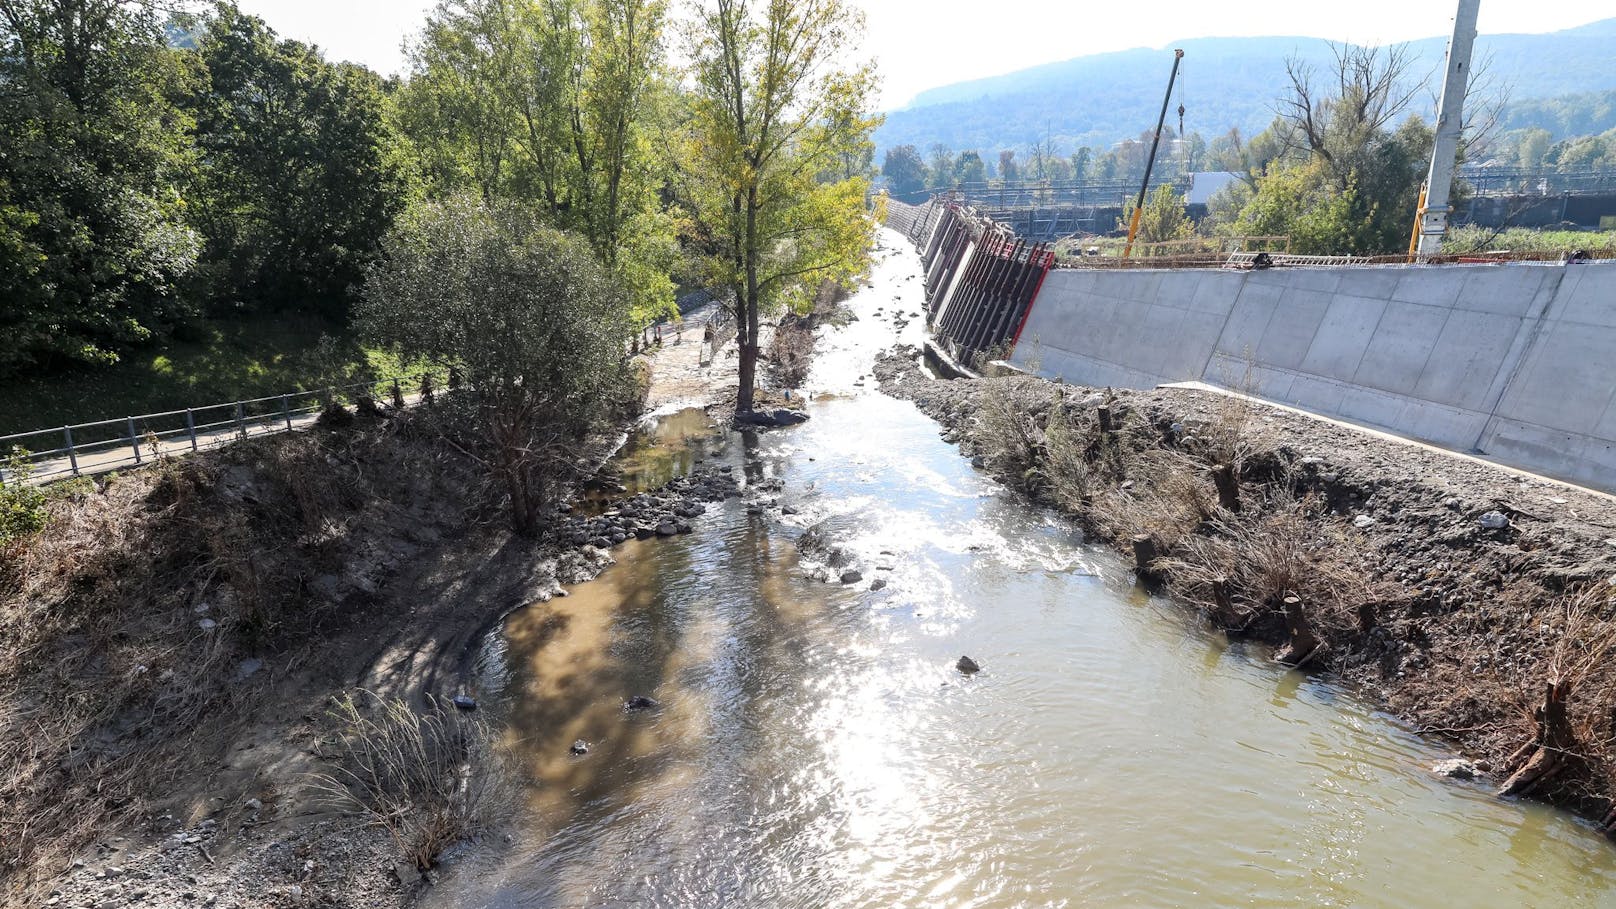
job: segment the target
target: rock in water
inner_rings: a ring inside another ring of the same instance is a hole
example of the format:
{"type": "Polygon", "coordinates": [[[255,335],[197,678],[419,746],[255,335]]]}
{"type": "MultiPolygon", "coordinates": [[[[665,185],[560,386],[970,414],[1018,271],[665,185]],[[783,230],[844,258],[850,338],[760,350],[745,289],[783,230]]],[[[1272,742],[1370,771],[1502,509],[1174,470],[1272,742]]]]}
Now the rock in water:
{"type": "Polygon", "coordinates": [[[452,702],[457,709],[469,711],[477,709],[478,703],[473,697],[464,694],[460,694],[453,697],[452,702]]]}
{"type": "Polygon", "coordinates": [[[577,756],[581,756],[587,754],[590,749],[590,745],[586,740],[579,739],[572,744],[569,750],[572,755],[577,756]]]}
{"type": "Polygon", "coordinates": [[[978,663],[968,656],[962,656],[956,664],[956,669],[963,674],[970,675],[979,672],[981,668],[978,663]]]}
{"type": "Polygon", "coordinates": [[[660,702],[650,697],[637,695],[629,698],[624,702],[624,710],[627,712],[635,712],[659,709],[661,706],[660,702]]]}
{"type": "Polygon", "coordinates": [[[1457,758],[1438,762],[1432,766],[1431,771],[1436,774],[1454,779],[1467,780],[1474,779],[1479,773],[1479,769],[1472,762],[1457,758]]]}
{"type": "Polygon", "coordinates": [[[842,585],[851,584],[859,582],[863,577],[862,573],[854,568],[841,572],[840,578],[842,585]]]}
{"type": "Polygon", "coordinates": [[[878,591],[884,589],[887,585],[887,580],[882,578],[878,578],[871,582],[870,589],[872,591],[878,591]]]}

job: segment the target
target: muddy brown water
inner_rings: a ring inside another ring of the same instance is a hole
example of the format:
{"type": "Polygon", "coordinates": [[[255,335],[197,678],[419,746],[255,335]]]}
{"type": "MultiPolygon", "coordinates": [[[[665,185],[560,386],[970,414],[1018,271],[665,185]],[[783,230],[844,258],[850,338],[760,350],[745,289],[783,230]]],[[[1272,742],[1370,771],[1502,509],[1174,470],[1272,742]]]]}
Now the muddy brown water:
{"type": "Polygon", "coordinates": [[[889,236],[873,287],[852,301],[861,321],[830,339],[816,366],[811,423],[762,435],[715,434],[694,411],[672,415],[624,460],[626,482],[707,462],[728,463],[751,483],[781,478],[780,502],[799,512],[750,514],[742,500],[711,509],[690,536],[621,546],[616,566],[569,596],[516,613],[490,647],[486,697],[509,727],[503,747],[527,785],[507,843],[454,858],[427,905],[475,907],[774,906],[803,907],[1237,906],[1422,907],[1616,906],[1616,848],[1567,815],[1534,804],[1497,801],[1485,787],[1434,778],[1428,766],[1452,755],[1332,684],[1275,666],[1261,649],[1232,645],[1174,604],[1138,592],[1123,564],[1052,516],[1024,506],[973,469],[913,407],[856,384],[893,333],[894,296],[917,309],[916,261],[889,236]],[[865,580],[848,586],[819,580],[795,540],[812,525],[851,553],[865,580]],[[620,705],[632,694],[659,699],[660,711],[628,716],[620,705]],[[965,653],[983,666],[973,678],[953,669],[965,653]],[[593,744],[581,759],[567,753],[578,738],[593,744]]]}

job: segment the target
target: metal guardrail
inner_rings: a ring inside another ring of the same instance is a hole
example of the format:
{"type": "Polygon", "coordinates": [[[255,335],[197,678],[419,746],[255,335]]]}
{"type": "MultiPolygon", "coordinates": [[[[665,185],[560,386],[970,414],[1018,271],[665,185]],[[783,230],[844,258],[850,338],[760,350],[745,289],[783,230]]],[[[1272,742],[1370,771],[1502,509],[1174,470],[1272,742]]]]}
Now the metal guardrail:
{"type": "MultiPolygon", "coordinates": [[[[0,454],[21,448],[31,469],[30,479],[36,482],[139,466],[159,455],[216,447],[249,437],[291,431],[299,424],[311,422],[328,402],[344,397],[386,397],[396,402],[405,399],[430,372],[403,376],[163,412],[75,424],[0,436],[0,454]]],[[[0,484],[12,480],[0,467],[0,484]]]]}

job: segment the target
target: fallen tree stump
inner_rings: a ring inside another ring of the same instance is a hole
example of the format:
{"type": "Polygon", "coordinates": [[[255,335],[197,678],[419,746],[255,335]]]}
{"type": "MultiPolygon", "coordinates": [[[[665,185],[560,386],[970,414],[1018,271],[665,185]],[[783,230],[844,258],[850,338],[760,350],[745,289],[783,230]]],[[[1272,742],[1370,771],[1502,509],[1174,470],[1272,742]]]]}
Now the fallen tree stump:
{"type": "Polygon", "coordinates": [[[1569,701],[1572,685],[1569,679],[1546,682],[1543,702],[1533,711],[1538,726],[1535,738],[1511,756],[1505,767],[1519,766],[1499,790],[1499,796],[1524,796],[1532,793],[1567,769],[1575,760],[1577,741],[1569,715],[1569,701]]]}

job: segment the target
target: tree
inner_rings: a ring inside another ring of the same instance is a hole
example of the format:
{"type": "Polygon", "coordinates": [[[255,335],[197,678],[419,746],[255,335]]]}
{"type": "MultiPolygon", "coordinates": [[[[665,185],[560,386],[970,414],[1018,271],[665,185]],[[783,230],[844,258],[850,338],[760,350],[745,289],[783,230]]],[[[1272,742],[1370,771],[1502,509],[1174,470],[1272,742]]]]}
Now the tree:
{"type": "Polygon", "coordinates": [[[843,53],[863,25],[858,14],[841,0],[705,0],[697,8],[688,34],[693,90],[685,152],[684,199],[712,250],[704,261],[711,284],[731,288],[737,315],[739,354],[738,413],[751,412],[754,398],[760,317],[764,311],[810,299],[824,280],[847,282],[864,267],[872,226],[862,207],[869,182],[861,176],[830,182],[821,179],[847,147],[867,141],[876,121],[866,114],[874,79],[870,68],[846,68],[843,53]]]}
{"type": "Polygon", "coordinates": [[[1548,130],[1540,128],[1530,128],[1522,131],[1518,139],[1516,152],[1518,164],[1523,168],[1535,170],[1543,166],[1548,151],[1552,144],[1553,136],[1548,130]]]}
{"type": "MultiPolygon", "coordinates": [[[[1188,217],[1183,199],[1172,185],[1164,184],[1157,187],[1148,197],[1141,217],[1138,243],[1156,243],[1187,238],[1194,235],[1194,225],[1188,217]]],[[[1135,204],[1130,200],[1118,225],[1119,230],[1126,230],[1131,221],[1135,204]]]]}
{"type": "Polygon", "coordinates": [[[662,68],[667,0],[441,0],[410,53],[415,71],[399,97],[399,125],[412,139],[432,193],[445,196],[472,187],[484,197],[522,200],[539,205],[554,224],[583,234],[629,292],[637,318],[644,321],[672,309],[675,223],[661,207],[668,162],[655,140],[662,68]]]}
{"type": "Polygon", "coordinates": [[[183,205],[171,179],[185,164],[188,123],[169,98],[185,75],[151,7],[113,0],[0,0],[0,376],[52,362],[111,363],[127,348],[190,318],[194,312],[178,287],[195,262],[199,240],[183,219],[183,205]]]}
{"type": "Polygon", "coordinates": [[[999,153],[999,175],[1005,183],[1014,183],[1020,180],[1020,171],[1015,159],[1015,151],[1006,148],[999,153]]]}
{"type": "Polygon", "coordinates": [[[190,218],[206,237],[201,271],[211,298],[233,304],[241,301],[272,308],[309,308],[345,323],[351,300],[384,234],[403,203],[405,186],[395,150],[396,141],[385,123],[380,79],[353,64],[328,64],[315,49],[293,41],[280,41],[261,19],[243,14],[231,4],[220,4],[198,43],[203,73],[185,103],[196,122],[195,141],[200,151],[188,195],[190,218]]]}
{"type": "Polygon", "coordinates": [[[620,292],[586,241],[549,226],[528,207],[463,195],[425,204],[400,221],[384,242],[385,257],[370,269],[358,315],[362,335],[403,355],[454,367],[463,379],[462,422],[450,427],[471,440],[466,448],[482,460],[505,489],[513,530],[532,535],[561,484],[574,478],[577,447],[623,397],[630,378],[625,353],[632,328],[620,292]]]}
{"type": "Polygon", "coordinates": [[[960,184],[975,183],[986,183],[987,176],[985,163],[977,152],[973,150],[962,152],[957,160],[954,175],[955,182],[960,184]]]}
{"type": "Polygon", "coordinates": [[[951,150],[946,144],[936,143],[931,147],[931,156],[929,160],[929,170],[931,181],[931,189],[947,189],[952,188],[955,169],[955,159],[951,150]]]}
{"type": "Polygon", "coordinates": [[[912,196],[925,190],[928,178],[928,170],[924,161],[913,145],[900,145],[888,150],[883,163],[882,173],[892,194],[899,197],[912,196]]]}
{"type": "Polygon", "coordinates": [[[1293,251],[1321,254],[1375,254],[1405,249],[1433,139],[1431,128],[1411,114],[1394,128],[1393,124],[1406,115],[1414,93],[1405,76],[1413,60],[1405,47],[1367,48],[1336,46],[1334,69],[1328,80],[1336,93],[1327,95],[1314,89],[1314,69],[1293,60],[1288,65],[1292,88],[1270,133],[1258,136],[1247,150],[1249,163],[1262,156],[1269,159],[1254,182],[1256,191],[1236,223],[1239,232],[1291,235],[1293,251]],[[1258,151],[1277,142],[1278,152],[1258,151]]]}
{"type": "Polygon", "coordinates": [[[1082,182],[1088,180],[1091,175],[1092,149],[1084,147],[1076,150],[1071,157],[1072,172],[1074,181],[1082,182]]]}

